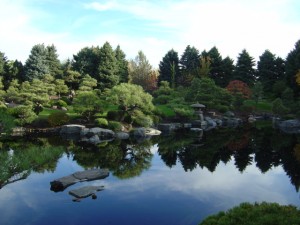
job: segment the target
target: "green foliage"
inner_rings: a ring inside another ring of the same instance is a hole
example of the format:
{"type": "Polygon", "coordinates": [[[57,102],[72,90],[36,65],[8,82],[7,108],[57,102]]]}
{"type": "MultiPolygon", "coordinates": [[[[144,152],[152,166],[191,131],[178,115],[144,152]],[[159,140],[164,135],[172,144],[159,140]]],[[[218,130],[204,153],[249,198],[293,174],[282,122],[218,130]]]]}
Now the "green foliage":
{"type": "Polygon", "coordinates": [[[92,116],[94,116],[94,114],[100,111],[101,103],[100,99],[94,92],[90,91],[91,92],[81,92],[77,95],[75,97],[73,100],[73,108],[76,113],[78,113],[83,116],[89,121],[91,120],[92,116]]]}
{"type": "Polygon", "coordinates": [[[104,118],[96,118],[95,120],[95,124],[98,126],[103,127],[107,127],[108,125],[108,121],[104,118]]]}
{"type": "MultiPolygon", "coordinates": [[[[180,59],[180,63],[182,68],[181,70],[183,74],[189,74],[193,77],[196,77],[198,70],[198,69],[200,66],[199,56],[199,52],[195,47],[191,47],[189,44],[185,49],[183,54],[180,59]]],[[[186,83],[185,81],[181,82],[179,81],[182,86],[185,82],[186,83]]]]}
{"type": "Polygon", "coordinates": [[[259,82],[256,82],[252,89],[252,99],[254,99],[257,104],[258,102],[258,101],[262,99],[263,95],[263,87],[262,83],[258,81],[259,82]]]}
{"type": "Polygon", "coordinates": [[[166,105],[157,105],[156,107],[155,114],[157,114],[163,117],[174,117],[176,115],[173,109],[166,105]]]}
{"type": "Polygon", "coordinates": [[[200,223],[200,225],[235,225],[239,224],[248,225],[272,225],[276,224],[281,225],[285,225],[300,224],[300,211],[294,206],[282,206],[277,203],[268,203],[265,202],[261,203],[257,203],[253,204],[247,203],[242,203],[238,206],[231,209],[226,212],[220,212],[216,215],[210,216],[200,223]]]}
{"type": "Polygon", "coordinates": [[[110,120],[120,121],[124,113],[125,112],[118,110],[120,111],[113,110],[112,111],[108,111],[107,114],[107,119],[110,120]]]}
{"type": "Polygon", "coordinates": [[[122,125],[120,122],[116,121],[109,121],[108,124],[108,128],[114,131],[122,131],[123,126],[122,125]]]}
{"type": "Polygon", "coordinates": [[[101,89],[103,90],[106,88],[111,88],[119,83],[119,76],[117,73],[117,62],[114,51],[113,50],[111,46],[108,42],[105,42],[103,46],[100,49],[99,53],[99,57],[100,61],[99,62],[99,73],[96,79],[97,79],[98,83],[99,84],[101,89]]]}
{"type": "Polygon", "coordinates": [[[59,100],[54,104],[61,108],[62,107],[67,107],[68,106],[66,102],[63,100],[59,100]]]}
{"type": "Polygon", "coordinates": [[[234,76],[234,80],[239,80],[245,82],[248,86],[252,87],[254,83],[255,79],[255,72],[254,68],[255,64],[254,58],[250,56],[248,52],[244,49],[239,55],[237,61],[233,76],[234,76]]]}
{"type": "Polygon", "coordinates": [[[274,114],[282,116],[288,113],[289,111],[289,109],[284,106],[281,99],[279,98],[275,99],[272,103],[272,111],[274,114]]]}
{"type": "Polygon", "coordinates": [[[117,68],[116,66],[116,73],[119,77],[119,81],[120,83],[124,83],[128,82],[128,61],[126,60],[126,56],[124,52],[121,49],[119,45],[118,45],[114,52],[115,54],[117,68]]]}
{"type": "Polygon", "coordinates": [[[160,61],[159,68],[159,70],[160,74],[158,78],[158,82],[161,84],[162,81],[166,81],[170,83],[172,86],[172,88],[174,88],[176,83],[176,87],[179,74],[179,62],[178,53],[172,49],[173,50],[168,51],[166,55],[162,58],[162,61],[160,61]]]}
{"type": "Polygon", "coordinates": [[[122,83],[112,88],[110,92],[108,97],[108,101],[112,101],[111,102],[120,106],[126,111],[131,111],[137,109],[138,109],[145,113],[150,113],[154,108],[153,104],[152,103],[152,96],[144,91],[141,86],[126,83],[122,83]]]}
{"type": "Polygon", "coordinates": [[[174,106],[174,111],[178,117],[179,116],[181,119],[188,118],[186,119],[191,119],[193,117],[194,113],[194,112],[191,108],[175,107],[174,106]]]}
{"type": "Polygon", "coordinates": [[[269,102],[265,100],[262,100],[257,103],[253,100],[245,100],[243,104],[244,104],[244,106],[255,108],[256,111],[265,112],[271,112],[272,110],[272,104],[269,102]]]}
{"type": "Polygon", "coordinates": [[[132,116],[131,116],[133,120],[133,123],[136,125],[144,127],[151,127],[153,125],[153,121],[151,117],[147,115],[145,115],[142,111],[136,110],[135,110],[132,116]]]}
{"type": "Polygon", "coordinates": [[[70,119],[66,112],[60,111],[56,111],[49,115],[48,120],[49,125],[53,127],[58,126],[60,126],[68,123],[70,119]]]}
{"type": "Polygon", "coordinates": [[[88,75],[85,75],[81,81],[79,85],[79,90],[82,91],[92,91],[97,85],[97,80],[88,75]]]}
{"type": "Polygon", "coordinates": [[[31,106],[27,106],[21,105],[13,108],[9,108],[7,111],[8,113],[14,117],[15,117],[15,120],[16,124],[23,126],[23,125],[28,124],[35,120],[37,117],[35,113],[33,111],[31,106]]]}
{"type": "Polygon", "coordinates": [[[14,117],[13,117],[7,113],[5,109],[0,109],[0,133],[10,133],[10,131],[11,131],[13,127],[15,127],[14,117]]]}

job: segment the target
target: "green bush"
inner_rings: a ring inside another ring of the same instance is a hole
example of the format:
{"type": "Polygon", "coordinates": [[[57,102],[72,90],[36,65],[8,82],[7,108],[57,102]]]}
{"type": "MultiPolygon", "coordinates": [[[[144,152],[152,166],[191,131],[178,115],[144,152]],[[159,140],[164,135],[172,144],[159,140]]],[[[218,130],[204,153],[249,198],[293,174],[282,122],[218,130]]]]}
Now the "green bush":
{"type": "Polygon", "coordinates": [[[108,124],[108,128],[114,131],[122,131],[122,124],[120,122],[114,121],[109,121],[108,124]]]}
{"type": "Polygon", "coordinates": [[[253,204],[247,203],[243,203],[238,206],[233,208],[226,212],[219,212],[218,214],[210,216],[200,223],[200,225],[235,225],[239,224],[248,225],[292,225],[300,224],[300,211],[294,206],[281,206],[276,203],[268,203],[264,202],[262,203],[257,203],[253,204]]]}
{"type": "Polygon", "coordinates": [[[96,118],[95,120],[95,124],[98,126],[103,127],[107,127],[108,125],[108,121],[104,118],[96,118]]]}
{"type": "Polygon", "coordinates": [[[123,111],[108,111],[107,114],[107,119],[109,120],[120,121],[122,117],[123,113],[123,111]]]}
{"type": "Polygon", "coordinates": [[[56,104],[57,106],[61,108],[62,107],[67,107],[68,106],[66,102],[62,100],[58,100],[56,104]]]}
{"type": "Polygon", "coordinates": [[[124,122],[130,124],[134,123],[133,122],[133,120],[131,116],[130,115],[126,115],[124,119],[124,122]]]}
{"type": "Polygon", "coordinates": [[[67,105],[71,105],[72,103],[72,102],[68,97],[64,96],[60,98],[62,99],[61,100],[65,102],[67,105]]]}
{"type": "Polygon", "coordinates": [[[69,122],[70,118],[69,117],[66,113],[67,112],[60,111],[56,111],[58,112],[54,112],[48,116],[48,121],[49,125],[54,127],[56,126],[60,126],[65,124],[69,122]]]}
{"type": "Polygon", "coordinates": [[[218,105],[215,107],[217,111],[218,110],[220,113],[224,113],[228,111],[229,111],[229,107],[227,106],[222,105],[218,105]]]}
{"type": "Polygon", "coordinates": [[[136,110],[133,115],[132,117],[133,119],[134,124],[139,126],[146,127],[151,127],[153,124],[152,118],[150,116],[146,115],[142,112],[138,110],[136,110]]]}

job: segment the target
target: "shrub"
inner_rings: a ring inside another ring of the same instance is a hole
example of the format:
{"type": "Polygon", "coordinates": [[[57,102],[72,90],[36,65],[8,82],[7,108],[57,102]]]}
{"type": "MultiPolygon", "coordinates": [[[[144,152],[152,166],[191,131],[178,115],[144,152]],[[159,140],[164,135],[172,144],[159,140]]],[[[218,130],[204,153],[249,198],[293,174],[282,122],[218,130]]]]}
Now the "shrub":
{"type": "Polygon", "coordinates": [[[131,116],[130,115],[126,115],[125,119],[124,117],[124,122],[130,124],[134,123],[133,122],[133,120],[131,116]]]}
{"type": "Polygon", "coordinates": [[[264,202],[260,204],[257,203],[253,204],[247,203],[243,203],[238,206],[233,208],[226,212],[221,212],[215,215],[210,216],[205,219],[200,225],[233,225],[237,224],[252,225],[265,225],[274,224],[283,225],[300,224],[300,211],[295,207],[290,205],[288,206],[281,206],[276,203],[268,203],[264,202]]]}
{"type": "Polygon", "coordinates": [[[134,124],[139,126],[148,127],[152,126],[153,124],[152,118],[150,116],[146,115],[142,112],[138,110],[136,110],[133,115],[132,117],[133,119],[134,124]]]}
{"type": "Polygon", "coordinates": [[[227,106],[222,105],[218,105],[215,107],[217,111],[218,110],[220,113],[224,113],[228,111],[229,111],[229,107],[227,106]]]}
{"type": "Polygon", "coordinates": [[[122,131],[122,124],[120,122],[114,121],[109,121],[108,124],[108,128],[114,131],[122,131]]]}
{"type": "MultiPolygon", "coordinates": [[[[72,102],[68,97],[64,96],[60,98],[62,99],[61,100],[65,102],[67,105],[71,105],[72,103],[72,102]]],[[[64,105],[64,107],[65,107],[65,106],[64,105]]]]}
{"type": "Polygon", "coordinates": [[[58,126],[63,125],[69,122],[70,118],[69,117],[66,113],[67,112],[60,111],[56,111],[58,112],[54,112],[48,116],[48,121],[49,125],[55,127],[53,126],[58,126]]]}
{"type": "Polygon", "coordinates": [[[66,102],[62,100],[58,100],[56,104],[57,106],[61,108],[62,107],[67,107],[68,106],[66,102]]]}
{"type": "Polygon", "coordinates": [[[109,120],[120,121],[122,117],[123,113],[123,111],[108,111],[107,114],[107,119],[109,120]]]}
{"type": "Polygon", "coordinates": [[[107,127],[108,125],[108,121],[104,118],[96,118],[95,120],[95,124],[98,126],[103,127],[107,127]]]}

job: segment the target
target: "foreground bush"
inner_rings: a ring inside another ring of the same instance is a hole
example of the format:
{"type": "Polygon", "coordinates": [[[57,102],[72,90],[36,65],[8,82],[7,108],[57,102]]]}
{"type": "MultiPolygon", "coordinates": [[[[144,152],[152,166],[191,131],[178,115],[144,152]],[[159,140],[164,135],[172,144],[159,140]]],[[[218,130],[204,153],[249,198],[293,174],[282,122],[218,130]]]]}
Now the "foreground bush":
{"type": "Polygon", "coordinates": [[[243,203],[238,206],[233,208],[226,212],[221,212],[215,215],[207,217],[200,225],[296,225],[300,224],[300,211],[296,207],[292,206],[281,206],[276,203],[268,203],[264,202],[260,204],[257,203],[253,204],[247,203],[243,203]]]}
{"type": "Polygon", "coordinates": [[[104,118],[98,118],[96,119],[95,120],[95,124],[98,126],[103,127],[107,127],[108,125],[108,121],[104,118]]]}

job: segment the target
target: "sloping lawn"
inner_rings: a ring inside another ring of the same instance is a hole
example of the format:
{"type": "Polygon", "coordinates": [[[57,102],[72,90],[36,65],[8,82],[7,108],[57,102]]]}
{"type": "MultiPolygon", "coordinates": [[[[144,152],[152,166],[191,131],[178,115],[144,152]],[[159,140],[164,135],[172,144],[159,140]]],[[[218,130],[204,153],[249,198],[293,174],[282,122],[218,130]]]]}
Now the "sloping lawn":
{"type": "Polygon", "coordinates": [[[251,107],[252,107],[256,110],[254,111],[263,112],[271,112],[272,110],[272,103],[268,102],[269,101],[263,100],[259,101],[256,105],[256,102],[253,100],[245,100],[244,103],[244,105],[251,107]]]}

